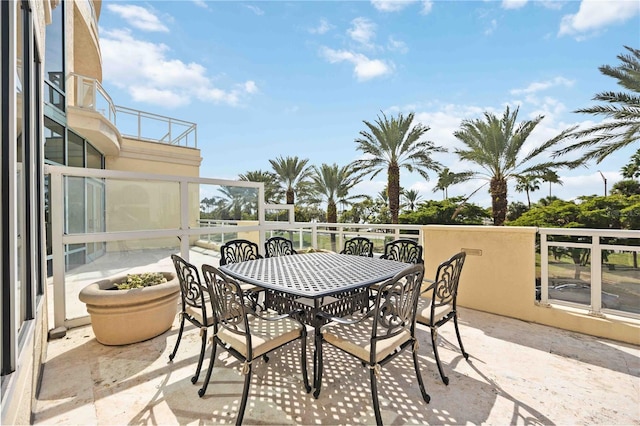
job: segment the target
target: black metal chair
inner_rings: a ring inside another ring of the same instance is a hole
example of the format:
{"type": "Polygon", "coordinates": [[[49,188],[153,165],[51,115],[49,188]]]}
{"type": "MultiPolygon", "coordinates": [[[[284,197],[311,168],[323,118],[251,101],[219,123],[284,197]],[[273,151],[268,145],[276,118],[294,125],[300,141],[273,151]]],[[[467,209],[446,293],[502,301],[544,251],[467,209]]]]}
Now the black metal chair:
{"type": "Polygon", "coordinates": [[[326,318],[332,322],[316,330],[316,349],[318,353],[316,371],[314,372],[315,386],[314,395],[317,399],[320,393],[323,369],[322,346],[327,343],[357,358],[365,366],[369,368],[373,403],[376,421],[378,425],[382,424],[377,391],[377,378],[381,367],[393,359],[407,347],[411,346],[416,375],[423,399],[428,403],[431,399],[425,390],[418,363],[417,348],[418,344],[415,334],[415,319],[417,303],[424,273],[424,266],[419,264],[407,268],[380,286],[374,305],[367,313],[358,317],[340,318],[324,313],[317,314],[319,318],[326,318]]]}
{"type": "Polygon", "coordinates": [[[268,239],[265,243],[265,257],[267,258],[286,255],[290,255],[297,254],[297,252],[293,247],[293,242],[286,238],[276,236],[268,239]]]}
{"type": "Polygon", "coordinates": [[[384,254],[379,257],[385,259],[393,260],[406,263],[414,263],[412,264],[424,263],[422,256],[423,248],[416,241],[409,239],[398,239],[385,244],[384,254]]]}
{"type": "Polygon", "coordinates": [[[438,353],[436,340],[438,333],[438,328],[453,318],[457,337],[461,352],[466,360],[469,356],[464,349],[458,325],[458,315],[456,306],[459,280],[466,256],[466,252],[460,252],[440,264],[437,270],[435,282],[421,293],[429,297],[419,297],[416,321],[430,328],[433,349],[440,375],[444,383],[448,385],[449,379],[445,376],[438,353]]]}
{"type": "MultiPolygon", "coordinates": [[[[233,263],[237,263],[249,260],[261,259],[263,256],[259,254],[259,249],[257,244],[251,241],[244,239],[235,239],[227,242],[220,247],[220,264],[221,266],[233,263]]],[[[264,288],[252,284],[241,282],[240,285],[245,296],[250,302],[254,310],[258,305],[259,292],[264,291],[264,288]]]]}
{"type": "Polygon", "coordinates": [[[198,392],[200,398],[204,395],[210,380],[216,356],[216,349],[219,345],[237,359],[244,363],[242,372],[245,376],[243,393],[236,424],[241,425],[249,393],[253,361],[261,357],[267,360],[266,354],[284,345],[297,340],[301,341],[301,363],[304,385],[307,393],[311,391],[307,375],[306,360],[306,341],[307,333],[305,325],[297,318],[299,312],[281,315],[273,314],[266,316],[259,315],[250,307],[245,305],[241,288],[238,283],[213,266],[203,265],[202,269],[215,319],[214,326],[214,334],[210,362],[204,384],[198,392]]]}
{"type": "Polygon", "coordinates": [[[211,312],[207,312],[206,303],[206,298],[207,290],[202,285],[197,267],[175,254],[171,256],[175,267],[180,284],[181,296],[180,327],[176,343],[172,353],[168,356],[171,362],[174,358],[178,349],[184,329],[185,319],[200,329],[201,342],[202,341],[200,354],[195,374],[191,379],[192,383],[196,383],[200,373],[206,348],[208,328],[213,326],[213,316],[211,312]]]}
{"type": "Polygon", "coordinates": [[[373,257],[373,242],[367,238],[363,237],[354,237],[349,239],[344,242],[344,247],[340,254],[344,254],[355,255],[360,256],[373,257]]]}

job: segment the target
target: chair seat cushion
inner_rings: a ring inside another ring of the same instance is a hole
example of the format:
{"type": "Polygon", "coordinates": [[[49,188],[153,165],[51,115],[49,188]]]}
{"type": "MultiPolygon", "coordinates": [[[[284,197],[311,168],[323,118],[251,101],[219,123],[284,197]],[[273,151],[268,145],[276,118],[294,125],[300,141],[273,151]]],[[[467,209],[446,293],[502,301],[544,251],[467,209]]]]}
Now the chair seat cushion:
{"type": "MultiPolygon", "coordinates": [[[[349,353],[366,362],[370,362],[371,344],[371,332],[373,328],[373,318],[368,318],[353,325],[346,325],[335,323],[330,323],[324,326],[321,331],[325,341],[349,353]]],[[[406,329],[396,335],[386,339],[378,340],[376,347],[375,361],[378,362],[384,359],[396,349],[411,338],[410,331],[406,329]]],[[[380,329],[379,335],[386,333],[386,330],[380,329]]]]}
{"type": "MultiPolygon", "coordinates": [[[[416,317],[416,322],[427,325],[431,325],[431,298],[419,297],[418,302],[416,317]]],[[[436,306],[434,316],[433,323],[437,323],[439,321],[447,315],[452,311],[452,305],[444,305],[442,306],[436,306]]]]}
{"type": "Polygon", "coordinates": [[[243,292],[250,291],[255,292],[259,292],[264,290],[264,288],[259,286],[247,283],[241,282],[240,283],[240,287],[242,291],[243,292]]]}
{"type": "MultiPolygon", "coordinates": [[[[207,311],[207,317],[206,322],[203,321],[202,308],[189,305],[187,305],[185,311],[185,312],[201,324],[205,326],[209,326],[213,325],[214,319],[213,314],[209,308],[207,311]]],[[[208,299],[207,302],[208,304],[208,299]]]]}
{"type": "MultiPolygon", "coordinates": [[[[299,323],[292,319],[288,318],[276,321],[269,321],[256,316],[251,315],[249,318],[249,328],[251,333],[252,355],[254,359],[280,346],[301,337],[302,327],[299,323]]],[[[246,338],[244,334],[235,333],[224,327],[220,327],[218,331],[218,337],[232,347],[246,358],[247,356],[246,338]]]]}

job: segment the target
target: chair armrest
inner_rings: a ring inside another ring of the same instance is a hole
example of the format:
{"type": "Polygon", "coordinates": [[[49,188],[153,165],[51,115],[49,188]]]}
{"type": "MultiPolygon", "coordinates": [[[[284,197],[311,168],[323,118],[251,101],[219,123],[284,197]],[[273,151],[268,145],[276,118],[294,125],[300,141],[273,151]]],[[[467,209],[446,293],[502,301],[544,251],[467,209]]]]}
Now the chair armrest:
{"type": "Polygon", "coordinates": [[[301,316],[303,314],[303,310],[299,309],[292,311],[288,313],[282,314],[275,316],[271,316],[267,317],[259,314],[252,309],[245,307],[248,312],[247,313],[267,321],[278,321],[286,318],[290,318],[300,322],[297,317],[301,316]]]}
{"type": "Polygon", "coordinates": [[[423,279],[423,283],[430,283],[430,285],[426,288],[422,290],[421,289],[421,294],[423,294],[432,291],[436,283],[434,280],[428,279],[423,279]]]}

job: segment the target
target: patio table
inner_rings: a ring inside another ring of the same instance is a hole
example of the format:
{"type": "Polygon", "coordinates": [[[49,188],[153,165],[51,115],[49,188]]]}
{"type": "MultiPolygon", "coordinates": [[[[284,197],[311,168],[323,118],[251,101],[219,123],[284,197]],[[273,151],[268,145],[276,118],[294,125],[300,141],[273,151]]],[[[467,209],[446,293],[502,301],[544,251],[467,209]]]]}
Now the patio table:
{"type": "MultiPolygon", "coordinates": [[[[302,322],[317,328],[321,326],[328,320],[316,318],[316,314],[321,311],[329,313],[334,316],[343,317],[368,308],[368,287],[391,278],[399,272],[413,265],[384,259],[333,253],[309,253],[258,259],[220,266],[222,271],[234,278],[265,288],[265,308],[282,313],[302,309],[302,322]]],[[[314,386],[317,378],[317,347],[314,351],[314,386]]]]}
{"type": "Polygon", "coordinates": [[[332,253],[309,253],[252,260],[220,266],[221,270],[233,278],[265,288],[265,307],[280,312],[288,312],[294,309],[303,309],[303,322],[315,327],[322,325],[316,317],[316,313],[321,309],[336,316],[344,316],[368,307],[368,296],[367,289],[370,285],[387,280],[410,265],[404,263],[383,259],[332,253]]]}

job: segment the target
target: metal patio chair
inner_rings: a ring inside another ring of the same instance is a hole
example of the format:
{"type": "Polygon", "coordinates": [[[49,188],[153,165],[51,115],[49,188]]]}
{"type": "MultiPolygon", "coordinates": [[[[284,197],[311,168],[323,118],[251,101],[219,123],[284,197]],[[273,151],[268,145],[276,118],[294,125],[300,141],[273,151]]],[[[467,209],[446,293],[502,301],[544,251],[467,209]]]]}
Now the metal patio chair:
{"type": "Polygon", "coordinates": [[[301,365],[305,389],[307,393],[311,391],[307,375],[306,360],[306,341],[307,333],[305,325],[297,318],[298,312],[283,315],[271,314],[267,316],[260,315],[244,303],[243,293],[238,283],[213,266],[203,264],[202,269],[215,319],[211,358],[204,384],[198,392],[200,398],[204,395],[210,380],[216,357],[216,349],[219,345],[237,359],[243,362],[242,372],[245,376],[243,392],[236,424],[241,425],[249,393],[253,362],[262,356],[267,362],[267,353],[296,340],[300,340],[301,346],[301,365]]]}
{"type": "Polygon", "coordinates": [[[265,256],[266,258],[278,256],[289,255],[297,254],[297,252],[293,247],[293,242],[289,239],[282,237],[276,236],[268,239],[265,243],[265,256]]]}
{"type": "Polygon", "coordinates": [[[371,391],[376,421],[378,425],[382,424],[377,391],[377,380],[381,366],[391,361],[407,347],[411,347],[416,375],[423,399],[428,403],[431,399],[425,390],[418,363],[417,348],[418,344],[415,334],[415,319],[417,303],[424,273],[424,265],[418,264],[405,269],[380,286],[373,307],[363,315],[344,318],[335,317],[321,312],[317,316],[333,321],[322,327],[316,329],[317,366],[314,372],[315,388],[314,395],[317,399],[320,393],[323,370],[322,350],[323,344],[329,344],[357,358],[364,366],[369,368],[371,391]]]}
{"type": "Polygon", "coordinates": [[[367,238],[363,237],[354,237],[350,239],[344,241],[344,247],[340,254],[344,254],[355,255],[360,256],[373,257],[373,242],[367,238]]]}
{"type": "MultiPolygon", "coordinates": [[[[220,266],[224,265],[263,258],[263,256],[259,254],[259,249],[257,244],[251,241],[244,239],[235,239],[227,242],[220,247],[220,266]]],[[[254,309],[259,306],[258,303],[259,293],[264,290],[263,288],[249,283],[242,282],[240,283],[243,293],[254,309]]]]}
{"type": "Polygon", "coordinates": [[[384,254],[380,256],[382,258],[407,263],[414,263],[412,264],[424,263],[422,256],[423,248],[416,241],[409,239],[398,239],[385,244],[384,254]]]}
{"type": "Polygon", "coordinates": [[[443,370],[437,348],[437,342],[438,328],[453,319],[456,333],[461,352],[466,360],[470,356],[464,349],[458,325],[458,315],[456,305],[460,274],[466,257],[466,252],[460,252],[440,264],[437,270],[435,282],[423,291],[421,296],[418,300],[418,308],[416,316],[416,322],[430,327],[432,345],[439,372],[443,382],[448,386],[449,380],[443,370]]]}
{"type": "Polygon", "coordinates": [[[181,300],[180,321],[180,327],[176,343],[172,352],[169,356],[170,361],[173,361],[178,349],[184,329],[185,323],[185,319],[200,329],[201,342],[201,349],[195,374],[191,379],[191,383],[196,383],[200,373],[206,348],[208,328],[213,326],[213,316],[211,312],[207,312],[206,304],[207,294],[206,287],[202,286],[199,273],[197,267],[177,255],[173,254],[171,258],[174,264],[180,285],[181,300]]]}

